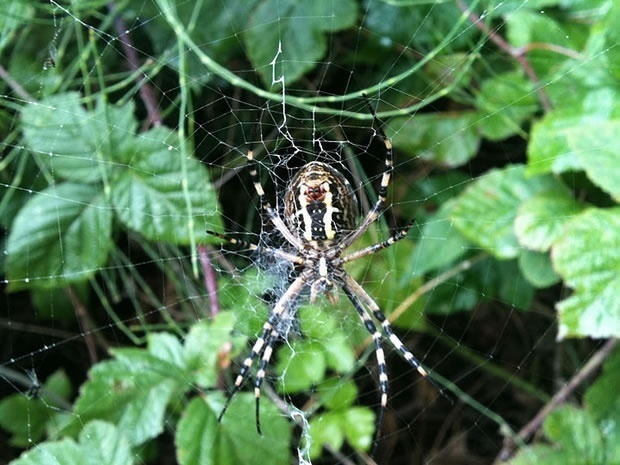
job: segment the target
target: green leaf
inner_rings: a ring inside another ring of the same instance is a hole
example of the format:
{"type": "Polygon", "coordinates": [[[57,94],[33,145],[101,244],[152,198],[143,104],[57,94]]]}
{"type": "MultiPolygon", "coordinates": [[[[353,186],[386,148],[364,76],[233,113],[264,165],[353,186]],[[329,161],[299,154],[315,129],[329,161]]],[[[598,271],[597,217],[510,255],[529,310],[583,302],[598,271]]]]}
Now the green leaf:
{"type": "Polygon", "coordinates": [[[375,429],[375,414],[369,409],[365,407],[355,407],[346,410],[344,413],[343,424],[345,436],[348,443],[355,449],[365,451],[369,450],[373,440],[373,436],[375,429]]]}
{"type": "Polygon", "coordinates": [[[246,340],[242,337],[232,337],[231,333],[235,320],[233,312],[221,312],[211,321],[204,321],[194,324],[185,338],[184,351],[185,362],[188,370],[191,374],[194,383],[204,388],[215,386],[220,367],[218,365],[223,348],[232,340],[234,346],[241,346],[246,340]]]}
{"type": "Polygon", "coordinates": [[[9,282],[9,290],[14,291],[28,287],[48,288],[63,287],[70,283],[83,281],[94,275],[105,263],[111,246],[112,213],[100,189],[96,186],[72,183],[63,183],[58,185],[53,185],[41,192],[34,195],[19,212],[14,221],[10,233],[7,246],[8,255],[7,264],[9,282]]]}
{"type": "Polygon", "coordinates": [[[458,27],[460,21],[464,19],[458,9],[447,3],[441,3],[429,1],[401,2],[395,2],[380,0],[369,0],[365,2],[364,19],[364,26],[386,47],[392,46],[392,42],[410,47],[424,53],[437,45],[438,40],[452,36],[449,45],[450,49],[470,49],[475,33],[469,28],[458,27]]]}
{"type": "MultiPolygon", "coordinates": [[[[573,44],[569,33],[563,29],[562,24],[552,19],[550,15],[540,14],[540,11],[526,8],[520,8],[505,16],[507,28],[507,38],[513,47],[524,47],[534,43],[540,43],[551,44],[569,49],[577,48],[582,44],[573,44]]],[[[561,62],[568,60],[565,55],[546,49],[535,49],[527,51],[528,60],[540,76],[552,72],[561,62]]]]}
{"type": "Polygon", "coordinates": [[[485,138],[492,140],[500,140],[521,132],[521,126],[537,111],[538,107],[536,95],[533,91],[533,86],[530,80],[526,79],[521,73],[511,72],[495,76],[483,82],[476,98],[476,104],[481,113],[477,125],[485,138]]]}
{"type": "MultiPolygon", "coordinates": [[[[237,57],[242,57],[244,51],[239,36],[239,31],[245,30],[252,11],[259,0],[230,1],[224,2],[217,0],[202,0],[198,2],[173,2],[175,15],[184,26],[189,37],[212,59],[221,64],[225,65],[237,57]],[[209,18],[208,27],[204,27],[200,18],[209,18]]],[[[165,18],[156,2],[146,2],[140,6],[140,17],[149,18],[148,27],[142,29],[151,37],[151,42],[158,54],[166,54],[169,45],[176,42],[175,32],[165,20],[165,18]]],[[[200,91],[204,90],[204,83],[209,81],[213,77],[212,73],[205,72],[205,65],[193,54],[188,54],[186,68],[188,84],[193,86],[200,91]]],[[[179,61],[175,59],[170,62],[170,66],[177,66],[179,61]]]]}
{"type": "Polygon", "coordinates": [[[179,143],[175,133],[162,127],[153,129],[133,140],[132,144],[125,156],[132,155],[111,186],[111,197],[119,219],[130,229],[137,231],[148,239],[159,241],[166,241],[177,244],[190,244],[190,235],[205,241],[207,237],[205,230],[210,229],[217,230],[221,228],[221,223],[216,195],[204,166],[192,157],[185,160],[185,171],[178,147],[179,143]],[[183,189],[186,183],[187,192],[183,189]]]}
{"type": "Polygon", "coordinates": [[[219,392],[200,398],[195,398],[186,406],[178,425],[175,438],[179,465],[251,465],[259,463],[263,465],[279,465],[291,462],[290,451],[291,429],[286,421],[272,404],[265,399],[261,399],[261,421],[263,436],[258,435],[255,429],[249,426],[253,422],[254,396],[248,393],[240,393],[234,398],[221,423],[216,422],[225,402],[219,392]]]}
{"type": "Polygon", "coordinates": [[[342,0],[335,2],[328,0],[318,0],[310,2],[299,2],[295,0],[267,0],[260,3],[252,15],[247,28],[243,36],[248,56],[265,84],[271,87],[273,69],[271,64],[278,52],[281,44],[282,53],[277,59],[274,78],[285,77],[286,84],[291,84],[316,66],[325,55],[327,51],[326,33],[337,31],[353,26],[358,14],[356,3],[352,0],[342,0]]]}
{"type": "Polygon", "coordinates": [[[138,127],[133,115],[134,110],[132,102],[121,106],[111,105],[101,98],[93,111],[88,111],[82,106],[78,92],[50,96],[39,102],[32,103],[22,108],[22,119],[25,142],[39,160],[47,166],[55,175],[65,179],[82,183],[90,183],[99,182],[106,177],[106,172],[114,168],[110,162],[116,160],[118,155],[126,151],[129,143],[135,136],[138,127]]]}
{"type": "MultiPolygon", "coordinates": [[[[580,160],[581,165],[592,182],[610,194],[616,201],[620,202],[620,169],[618,169],[618,148],[620,144],[620,115],[616,119],[599,122],[595,124],[586,125],[575,128],[566,134],[567,142],[580,160]]],[[[620,106],[620,98],[617,102],[620,106]]]]}
{"type": "Polygon", "coordinates": [[[515,223],[515,231],[520,243],[529,249],[542,252],[548,251],[554,241],[563,236],[566,224],[586,207],[576,201],[568,191],[555,190],[551,192],[542,192],[524,201],[519,208],[515,223]]]}
{"type": "Polygon", "coordinates": [[[333,311],[331,304],[321,300],[322,305],[318,303],[314,304],[304,305],[298,310],[298,315],[302,332],[307,339],[314,342],[319,346],[324,354],[326,365],[339,373],[343,373],[352,371],[355,365],[356,357],[352,346],[352,342],[345,332],[338,328],[339,325],[337,319],[338,313],[333,311]]]}
{"type": "Polygon", "coordinates": [[[324,379],[327,367],[326,357],[323,348],[320,343],[312,341],[300,340],[296,340],[278,349],[278,362],[276,366],[276,372],[280,375],[278,386],[280,392],[289,393],[296,393],[306,391],[324,379]]]}
{"type": "Polygon", "coordinates": [[[330,378],[317,387],[317,391],[323,405],[330,410],[340,410],[348,408],[356,402],[358,398],[358,390],[356,384],[351,381],[344,381],[340,378],[330,378]]]}
{"type": "Polygon", "coordinates": [[[574,294],[557,304],[560,319],[558,337],[563,338],[569,336],[588,336],[596,338],[615,337],[620,336],[620,321],[617,304],[620,288],[620,208],[606,210],[590,209],[573,218],[566,226],[564,233],[552,247],[552,258],[555,269],[563,278],[566,284],[574,289],[574,294]]]}
{"type": "Polygon", "coordinates": [[[72,432],[80,428],[83,423],[90,419],[102,419],[115,423],[132,445],[138,445],[158,435],[163,430],[165,410],[174,392],[181,392],[191,387],[190,378],[184,368],[181,345],[173,336],[166,334],[151,334],[149,338],[149,350],[128,348],[113,350],[115,359],[98,363],[89,372],[89,380],[82,386],[74,408],[75,417],[71,424],[67,426],[67,431],[72,432]]]}
{"type": "Polygon", "coordinates": [[[334,450],[339,451],[343,446],[345,438],[345,434],[341,422],[342,412],[326,412],[318,415],[310,421],[310,449],[309,454],[312,459],[320,457],[324,446],[329,445],[334,450]]]}
{"type": "Polygon", "coordinates": [[[310,457],[315,458],[319,457],[324,446],[328,445],[334,450],[341,450],[345,440],[355,449],[361,451],[367,451],[372,443],[375,426],[375,415],[371,410],[365,407],[355,407],[342,410],[320,414],[310,422],[310,457]]]}
{"type": "Polygon", "coordinates": [[[564,191],[564,187],[556,180],[550,176],[526,177],[525,172],[525,167],[521,165],[514,165],[498,170],[493,170],[478,179],[456,200],[453,211],[454,224],[459,231],[472,242],[479,245],[500,259],[505,259],[517,257],[521,250],[514,232],[514,222],[517,215],[518,209],[525,200],[541,192],[550,191],[564,191]]]}
{"type": "Polygon", "coordinates": [[[519,255],[519,268],[524,277],[533,285],[538,288],[544,288],[560,282],[560,278],[553,269],[550,258],[548,254],[525,250],[519,255]]]}
{"type": "Polygon", "coordinates": [[[609,463],[604,460],[604,450],[601,432],[589,412],[570,406],[565,406],[557,409],[550,414],[544,424],[544,431],[551,441],[560,442],[569,463],[577,463],[600,464],[609,463]]]}
{"type": "MultiPolygon", "coordinates": [[[[606,429],[613,429],[613,435],[620,436],[620,397],[617,387],[620,386],[620,350],[616,349],[603,365],[603,372],[588,390],[585,395],[585,405],[599,424],[604,422],[606,429]]],[[[616,442],[617,446],[620,447],[620,442],[616,442]]],[[[615,456],[620,459],[620,454],[615,456]]]]}
{"type": "Polygon", "coordinates": [[[609,152],[619,141],[618,127],[620,119],[620,97],[616,89],[602,88],[583,95],[579,106],[570,106],[549,112],[544,118],[533,126],[531,137],[528,147],[528,174],[537,174],[550,172],[559,173],[571,170],[577,171],[585,168],[592,181],[610,192],[617,198],[618,194],[617,186],[612,183],[618,178],[609,152]]]}
{"type": "Polygon", "coordinates": [[[47,465],[51,464],[60,465],[130,465],[134,463],[134,458],[129,444],[125,436],[111,424],[101,421],[94,421],[87,424],[80,435],[78,444],[70,438],[55,442],[46,442],[22,454],[20,458],[12,462],[11,465],[47,465]]]}
{"type": "Polygon", "coordinates": [[[480,139],[475,126],[477,115],[472,112],[463,112],[461,113],[447,114],[439,113],[417,114],[413,117],[394,118],[390,122],[386,131],[391,138],[393,146],[413,157],[420,157],[425,160],[429,160],[448,167],[456,167],[462,165],[474,156],[478,150],[480,139]]]}
{"type": "Polygon", "coordinates": [[[414,276],[419,276],[431,271],[443,268],[463,256],[471,245],[453,225],[453,215],[454,201],[448,201],[441,206],[438,211],[424,222],[418,242],[410,260],[410,270],[404,274],[409,279],[414,276]]]}

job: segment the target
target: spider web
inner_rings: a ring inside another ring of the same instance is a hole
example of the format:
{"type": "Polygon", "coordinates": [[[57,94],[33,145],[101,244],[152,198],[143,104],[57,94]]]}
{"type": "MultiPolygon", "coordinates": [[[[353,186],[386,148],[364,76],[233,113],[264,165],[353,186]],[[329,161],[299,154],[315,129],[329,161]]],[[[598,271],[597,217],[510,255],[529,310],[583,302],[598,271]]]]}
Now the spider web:
{"type": "MultiPolygon", "coordinates": [[[[560,27],[564,10],[555,2],[331,2],[317,2],[312,6],[292,1],[236,2],[138,1],[1,2],[5,32],[0,39],[4,154],[1,165],[3,248],[2,353],[2,459],[18,463],[56,463],[99,453],[105,463],[244,463],[490,463],[550,396],[560,384],[580,370],[597,345],[554,342],[558,331],[571,331],[557,321],[554,306],[567,295],[560,264],[551,269],[547,248],[532,250],[496,224],[512,224],[516,210],[531,196],[562,190],[551,178],[530,186],[525,170],[530,124],[549,109],[568,81],[595,81],[590,72],[616,45],[575,58],[576,42],[585,49],[585,26],[560,27]],[[374,436],[380,396],[373,341],[344,295],[334,304],[323,296],[311,304],[305,294],[294,303],[268,370],[260,401],[264,436],[255,433],[253,375],[219,424],[216,419],[243,361],[276,300],[286,291],[295,272],[291,265],[207,235],[209,229],[261,246],[279,247],[286,244],[261,213],[246,164],[248,150],[253,150],[266,196],[279,213],[289,181],[303,164],[317,159],[338,169],[350,181],[364,215],[374,205],[386,154],[378,126],[394,142],[394,170],[388,196],[388,209],[351,250],[382,241],[413,219],[415,223],[407,238],[378,254],[349,264],[346,269],[380,305],[408,349],[430,370],[445,396],[418,375],[385,339],[389,385],[388,405],[379,442],[374,436]],[[547,82],[534,79],[548,59],[558,68],[547,82]],[[527,59],[522,43],[547,45],[527,59]],[[548,42],[535,35],[551,24],[548,42]]],[[[595,8],[567,7],[568,17],[600,21],[605,1],[595,8]]],[[[602,93],[588,104],[611,115],[614,107],[602,93]]],[[[550,215],[557,220],[583,211],[573,205],[550,215]]],[[[603,137],[603,150],[616,143],[603,137]]]]}

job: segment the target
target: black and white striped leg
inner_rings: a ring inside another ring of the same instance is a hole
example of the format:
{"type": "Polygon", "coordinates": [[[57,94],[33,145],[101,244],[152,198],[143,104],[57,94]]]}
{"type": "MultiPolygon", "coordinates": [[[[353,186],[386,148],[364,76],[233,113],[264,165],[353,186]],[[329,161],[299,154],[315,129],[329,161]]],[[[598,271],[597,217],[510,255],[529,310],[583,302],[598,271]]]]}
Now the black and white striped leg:
{"type": "Polygon", "coordinates": [[[277,212],[265,198],[265,194],[258,173],[257,163],[254,158],[254,154],[252,150],[249,150],[247,154],[248,162],[250,169],[250,176],[261,205],[261,209],[266,213],[269,219],[286,240],[298,250],[303,250],[303,245],[299,239],[294,235],[286,225],[277,212]]]}
{"type": "Polygon", "coordinates": [[[305,260],[297,255],[289,253],[279,249],[268,247],[259,246],[251,242],[240,239],[237,239],[224,234],[209,230],[207,230],[206,233],[217,237],[240,249],[247,249],[253,252],[260,249],[260,252],[264,254],[274,256],[290,262],[303,265],[305,260]]]}
{"type": "Polygon", "coordinates": [[[376,112],[367,100],[369,110],[373,118],[373,127],[382,140],[385,146],[386,154],[385,152],[384,168],[382,176],[377,200],[372,208],[367,214],[358,228],[348,236],[338,245],[342,251],[350,245],[365,232],[372,223],[375,222],[385,207],[387,199],[387,191],[390,184],[391,178],[393,171],[393,150],[391,141],[386,135],[380,125],[376,124],[377,120],[376,112]]]}
{"type": "Polygon", "coordinates": [[[376,244],[369,246],[365,248],[342,257],[342,262],[345,263],[353,261],[366,256],[371,255],[392,245],[405,237],[410,229],[414,223],[412,220],[407,226],[397,232],[392,236],[388,239],[376,244]]]}
{"type": "Polygon", "coordinates": [[[261,387],[266,375],[266,368],[269,362],[273,352],[273,345],[276,341],[278,337],[278,333],[276,330],[272,330],[267,339],[259,368],[256,375],[254,391],[255,395],[255,409],[256,425],[258,434],[262,435],[260,420],[260,405],[261,387]]]}
{"type": "Polygon", "coordinates": [[[288,310],[292,302],[297,298],[308,278],[307,274],[302,274],[291,284],[275,305],[267,322],[263,325],[263,329],[261,335],[254,344],[248,357],[244,360],[240,371],[235,381],[234,385],[227,398],[224,406],[218,418],[220,423],[234,396],[241,388],[249,376],[252,366],[257,358],[260,356],[262,361],[257,374],[257,381],[255,385],[256,408],[257,414],[257,431],[261,434],[258,412],[259,412],[260,394],[260,386],[265,375],[265,369],[273,350],[273,344],[278,336],[277,328],[284,315],[288,310]]]}
{"type": "Polygon", "coordinates": [[[345,286],[349,288],[370,310],[375,319],[380,323],[384,332],[389,339],[390,343],[400,352],[403,357],[413,368],[442,394],[443,392],[433,379],[428,371],[424,369],[419,361],[406,347],[393,331],[389,322],[377,304],[359,284],[352,278],[352,277],[345,275],[345,286]]]}
{"type": "Polygon", "coordinates": [[[377,328],[370,315],[367,311],[354,290],[346,284],[341,287],[354,306],[364,325],[372,337],[375,345],[375,351],[379,372],[379,385],[381,394],[380,407],[379,413],[376,424],[376,439],[380,438],[385,410],[387,406],[388,392],[388,378],[384,351],[381,345],[382,335],[377,328]]]}

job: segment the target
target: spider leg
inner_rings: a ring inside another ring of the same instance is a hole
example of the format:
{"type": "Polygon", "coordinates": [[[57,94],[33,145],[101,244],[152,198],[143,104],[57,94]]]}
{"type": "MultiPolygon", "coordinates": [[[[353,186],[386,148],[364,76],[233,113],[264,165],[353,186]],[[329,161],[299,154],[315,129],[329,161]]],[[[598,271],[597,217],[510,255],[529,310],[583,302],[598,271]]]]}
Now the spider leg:
{"type": "Polygon", "coordinates": [[[255,412],[257,431],[259,435],[262,435],[260,423],[260,406],[261,386],[264,380],[266,373],[266,368],[273,352],[273,345],[278,337],[278,333],[276,330],[272,330],[266,342],[261,361],[256,377],[254,390],[255,396],[255,412]]]}
{"type": "Polygon", "coordinates": [[[354,306],[363,323],[367,330],[372,336],[375,346],[375,351],[379,372],[379,383],[381,394],[381,400],[379,414],[376,424],[377,425],[376,438],[380,438],[385,410],[387,406],[388,392],[388,378],[384,351],[381,345],[382,335],[378,330],[370,315],[364,306],[362,302],[354,289],[345,281],[341,287],[354,306]]]}
{"type": "Polygon", "coordinates": [[[388,239],[342,257],[342,263],[346,263],[373,254],[390,246],[397,242],[405,237],[415,221],[411,221],[407,226],[398,231],[388,239]]]}
{"type": "Polygon", "coordinates": [[[387,199],[387,192],[393,171],[393,152],[391,140],[387,136],[380,125],[376,125],[377,118],[376,114],[369,102],[368,107],[373,119],[373,127],[385,145],[385,154],[384,167],[377,199],[374,205],[365,217],[360,226],[341,241],[339,247],[342,251],[349,246],[363,234],[373,222],[375,222],[385,207],[387,199]]]}
{"type": "Polygon", "coordinates": [[[206,233],[215,236],[227,242],[240,249],[247,249],[253,252],[260,249],[261,253],[283,259],[284,260],[301,265],[304,265],[304,260],[300,257],[294,254],[289,253],[282,250],[269,247],[260,247],[257,245],[248,241],[234,238],[227,235],[208,230],[207,229],[206,233]]]}
{"type": "Polygon", "coordinates": [[[286,240],[298,250],[303,250],[303,245],[299,239],[293,234],[280,217],[276,210],[275,210],[265,198],[265,194],[258,175],[257,164],[256,160],[254,158],[253,150],[249,150],[247,154],[248,162],[250,169],[250,175],[256,192],[259,197],[261,207],[266,213],[270,220],[286,240]]]}
{"type": "Polygon", "coordinates": [[[433,379],[428,371],[424,369],[419,361],[406,347],[393,331],[389,321],[380,309],[378,305],[360,285],[349,275],[345,275],[343,288],[348,289],[368,307],[374,317],[381,325],[383,330],[388,337],[391,343],[402,355],[405,360],[423,377],[443,395],[443,392],[433,379]]]}
{"type": "MultiPolygon", "coordinates": [[[[288,310],[290,305],[300,292],[307,281],[308,277],[306,274],[301,274],[288,288],[275,305],[269,318],[264,324],[261,335],[254,344],[249,355],[244,361],[240,371],[235,381],[234,385],[227,398],[224,406],[218,418],[220,423],[235,394],[239,391],[249,375],[252,366],[257,357],[262,356],[261,365],[257,374],[257,379],[264,379],[264,370],[271,355],[273,342],[278,334],[276,329],[283,316],[288,310]],[[265,360],[265,353],[269,354],[265,360]]],[[[257,413],[259,409],[260,390],[255,391],[257,409],[257,413]]],[[[259,419],[257,414],[257,430],[261,434],[259,419]]],[[[260,382],[258,386],[260,389],[260,382]]]]}

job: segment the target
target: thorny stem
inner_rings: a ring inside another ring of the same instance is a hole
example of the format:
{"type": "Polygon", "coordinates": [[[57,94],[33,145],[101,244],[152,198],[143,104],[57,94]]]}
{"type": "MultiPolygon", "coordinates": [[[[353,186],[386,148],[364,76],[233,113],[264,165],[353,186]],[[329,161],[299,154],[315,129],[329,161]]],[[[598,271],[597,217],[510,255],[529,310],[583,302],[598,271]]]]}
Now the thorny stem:
{"type": "MultiPolygon", "coordinates": [[[[494,43],[502,50],[514,58],[521,66],[526,74],[535,86],[539,99],[544,110],[548,112],[552,109],[552,105],[548,96],[544,90],[536,73],[525,54],[533,48],[543,48],[539,46],[537,47],[528,46],[524,47],[513,47],[497,33],[491,29],[483,22],[481,17],[469,10],[467,5],[461,0],[456,0],[457,5],[463,13],[467,12],[470,21],[494,43]]],[[[556,51],[554,47],[546,47],[551,50],[556,51]]],[[[562,48],[564,54],[566,54],[566,49],[562,48]]]]}
{"type": "MultiPolygon", "coordinates": [[[[114,26],[125,55],[127,59],[130,69],[135,72],[139,71],[140,67],[139,61],[136,50],[131,41],[127,27],[124,21],[120,15],[116,14],[114,21],[114,26]]],[[[139,93],[147,111],[148,117],[145,122],[145,127],[152,125],[156,127],[161,126],[162,122],[162,118],[156,102],[155,95],[152,87],[147,81],[141,82],[139,93]]],[[[117,7],[115,2],[108,3],[108,10],[112,13],[117,13],[117,7]]]]}
{"type": "MultiPolygon", "coordinates": [[[[611,338],[604,344],[602,348],[591,357],[588,361],[563,388],[558,391],[552,398],[525,427],[520,430],[517,437],[522,441],[526,441],[539,429],[546,418],[559,404],[563,403],[572,392],[597,370],[600,366],[608,357],[616,346],[617,338],[611,338]]],[[[515,439],[506,437],[504,441],[504,445],[497,457],[495,461],[496,464],[506,461],[512,456],[515,446],[515,439]]]]}
{"type": "Polygon", "coordinates": [[[212,317],[216,315],[220,312],[220,308],[217,291],[216,273],[209,258],[209,251],[206,246],[200,245],[198,248],[199,257],[204,275],[204,280],[208,295],[210,310],[210,316],[212,317]]]}

